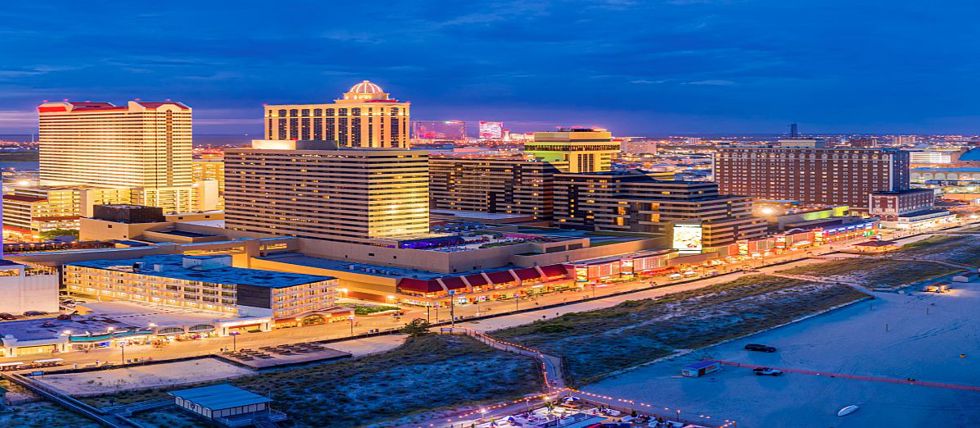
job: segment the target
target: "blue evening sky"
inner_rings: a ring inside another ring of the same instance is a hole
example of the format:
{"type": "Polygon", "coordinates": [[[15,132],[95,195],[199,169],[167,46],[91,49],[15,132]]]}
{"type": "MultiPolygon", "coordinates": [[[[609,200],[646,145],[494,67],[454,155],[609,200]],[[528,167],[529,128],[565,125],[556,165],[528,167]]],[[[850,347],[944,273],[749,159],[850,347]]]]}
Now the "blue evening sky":
{"type": "Polygon", "coordinates": [[[503,120],[514,130],[549,129],[557,125],[599,125],[622,135],[774,133],[797,121],[806,132],[978,133],[980,127],[980,6],[978,1],[745,0],[557,1],[165,1],[7,1],[0,8],[0,133],[31,132],[37,124],[33,108],[44,99],[103,100],[120,103],[132,98],[181,100],[195,109],[195,130],[200,133],[259,133],[262,103],[328,101],[362,79],[373,80],[398,98],[411,101],[415,119],[503,120]]]}

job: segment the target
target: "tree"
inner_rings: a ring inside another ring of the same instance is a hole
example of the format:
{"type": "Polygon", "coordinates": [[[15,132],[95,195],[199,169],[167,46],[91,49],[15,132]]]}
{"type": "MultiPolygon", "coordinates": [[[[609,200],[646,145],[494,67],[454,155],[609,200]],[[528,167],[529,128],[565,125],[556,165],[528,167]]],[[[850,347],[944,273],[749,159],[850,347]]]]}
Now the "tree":
{"type": "Polygon", "coordinates": [[[78,239],[79,235],[79,231],[70,229],[55,229],[51,230],[40,232],[40,237],[46,241],[57,239],[56,238],[65,236],[75,238],[73,239],[78,239]]]}
{"type": "Polygon", "coordinates": [[[420,318],[416,318],[410,322],[405,325],[406,326],[402,328],[401,332],[414,337],[429,334],[430,323],[424,319],[420,318]]]}

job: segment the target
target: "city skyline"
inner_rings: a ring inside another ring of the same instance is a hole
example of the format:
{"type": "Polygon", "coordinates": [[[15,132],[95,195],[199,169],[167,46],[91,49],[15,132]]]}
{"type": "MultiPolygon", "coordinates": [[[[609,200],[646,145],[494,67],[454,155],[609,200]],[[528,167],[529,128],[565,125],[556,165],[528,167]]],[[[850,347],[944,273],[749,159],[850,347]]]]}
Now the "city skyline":
{"type": "Polygon", "coordinates": [[[622,135],[777,133],[797,121],[805,132],[972,133],[978,115],[970,102],[980,93],[970,83],[977,56],[976,29],[969,23],[976,6],[965,1],[921,11],[911,4],[826,2],[804,8],[779,2],[677,1],[646,3],[624,1],[593,3],[541,3],[497,2],[485,5],[454,4],[338,5],[320,9],[270,8],[246,5],[231,10],[223,4],[194,4],[192,14],[182,2],[154,7],[66,3],[18,4],[0,13],[7,24],[0,46],[8,59],[0,71],[0,133],[32,133],[35,128],[35,107],[44,100],[179,99],[196,108],[195,132],[203,134],[262,133],[262,104],[330,102],[353,84],[368,78],[413,105],[413,117],[424,119],[500,120],[516,131],[549,130],[559,125],[601,126],[622,135]]]}

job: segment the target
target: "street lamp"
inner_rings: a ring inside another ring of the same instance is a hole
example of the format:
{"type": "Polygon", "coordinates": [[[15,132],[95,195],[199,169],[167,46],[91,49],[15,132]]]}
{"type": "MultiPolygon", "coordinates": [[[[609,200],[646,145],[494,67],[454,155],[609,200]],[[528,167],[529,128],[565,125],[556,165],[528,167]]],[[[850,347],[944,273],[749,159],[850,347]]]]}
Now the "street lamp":
{"type": "Polygon", "coordinates": [[[125,351],[126,341],[122,341],[120,342],[121,354],[121,364],[125,366],[126,361],[125,356],[125,351]]]}
{"type": "Polygon", "coordinates": [[[237,336],[241,333],[237,331],[233,331],[228,334],[231,335],[233,339],[233,352],[237,352],[237,336]]]}
{"type": "Polygon", "coordinates": [[[354,333],[353,329],[354,325],[354,321],[355,317],[353,315],[349,315],[347,319],[348,319],[350,327],[350,336],[353,337],[354,333]]]}

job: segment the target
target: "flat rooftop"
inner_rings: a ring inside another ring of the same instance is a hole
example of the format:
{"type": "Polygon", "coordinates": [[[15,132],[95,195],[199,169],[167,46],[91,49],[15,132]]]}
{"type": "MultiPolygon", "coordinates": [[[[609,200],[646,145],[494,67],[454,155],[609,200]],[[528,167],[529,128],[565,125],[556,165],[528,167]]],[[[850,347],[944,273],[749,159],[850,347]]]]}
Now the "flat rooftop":
{"type": "Polygon", "coordinates": [[[508,220],[523,219],[529,217],[533,217],[529,214],[520,214],[494,213],[474,211],[439,209],[430,209],[430,214],[435,215],[466,219],[485,220],[508,220]]]}
{"type": "Polygon", "coordinates": [[[385,266],[322,258],[310,256],[299,253],[286,252],[267,255],[258,259],[310,267],[342,271],[386,277],[395,279],[404,278],[432,279],[445,276],[445,274],[415,269],[385,266]]]}
{"type": "Polygon", "coordinates": [[[193,238],[210,237],[221,236],[223,235],[202,233],[175,229],[170,230],[152,230],[149,232],[185,237],[193,238]]]}
{"type": "Polygon", "coordinates": [[[0,337],[12,336],[19,341],[46,340],[56,339],[68,331],[75,335],[83,335],[87,333],[102,334],[108,331],[110,327],[116,331],[122,331],[138,327],[133,324],[117,320],[113,318],[98,316],[77,316],[70,320],[60,320],[56,318],[47,318],[0,322],[0,337]]]}
{"type": "Polygon", "coordinates": [[[214,385],[173,391],[169,393],[171,396],[178,397],[213,411],[246,406],[272,402],[270,398],[227,384],[214,385]]]}
{"type": "Polygon", "coordinates": [[[171,255],[155,255],[132,259],[118,260],[97,260],[66,263],[68,265],[136,273],[143,275],[171,278],[192,281],[234,285],[247,285],[272,288],[281,288],[334,279],[333,277],[271,271],[223,266],[217,266],[183,267],[184,258],[203,260],[214,259],[228,256],[188,256],[177,254],[171,255]],[[133,270],[136,263],[141,263],[143,267],[133,270]]]}
{"type": "Polygon", "coordinates": [[[371,264],[329,259],[288,252],[272,254],[258,259],[316,268],[328,269],[395,279],[412,278],[426,280],[450,276],[460,276],[482,272],[488,273],[521,268],[513,265],[496,268],[462,272],[448,273],[443,273],[406,268],[376,265],[371,264]]]}

